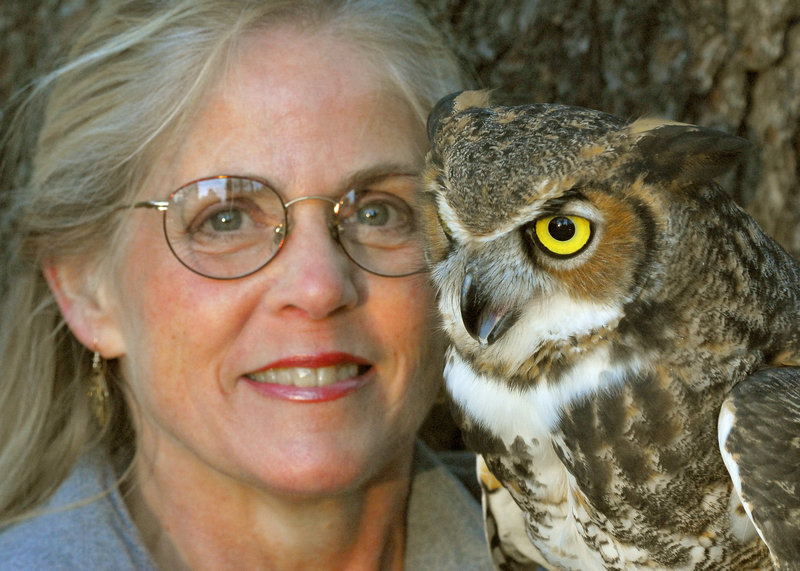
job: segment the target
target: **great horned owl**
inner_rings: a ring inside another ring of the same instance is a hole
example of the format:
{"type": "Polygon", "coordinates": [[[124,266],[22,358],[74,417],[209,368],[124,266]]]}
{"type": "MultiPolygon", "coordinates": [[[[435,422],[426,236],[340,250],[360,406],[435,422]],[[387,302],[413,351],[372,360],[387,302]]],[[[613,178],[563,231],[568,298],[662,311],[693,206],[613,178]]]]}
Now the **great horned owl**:
{"type": "Polygon", "coordinates": [[[444,327],[451,341],[446,367],[446,383],[466,439],[515,501],[488,513],[497,564],[512,567],[527,557],[553,569],[725,569],[800,568],[800,368],[800,265],[757,226],[714,181],[749,148],[745,139],[690,125],[643,119],[630,122],[596,111],[559,105],[491,106],[485,92],[466,92],[441,100],[429,118],[430,153],[424,179],[423,217],[429,238],[428,254],[444,327]],[[524,524],[527,538],[513,546],[513,523],[524,524]]]}

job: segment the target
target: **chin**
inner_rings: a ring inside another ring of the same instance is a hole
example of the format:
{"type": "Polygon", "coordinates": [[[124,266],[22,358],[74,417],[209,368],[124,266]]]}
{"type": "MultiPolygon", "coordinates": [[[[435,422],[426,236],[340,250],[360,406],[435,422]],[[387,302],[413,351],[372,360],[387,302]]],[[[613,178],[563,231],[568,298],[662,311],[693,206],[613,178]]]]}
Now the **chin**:
{"type": "MultiPolygon", "coordinates": [[[[308,439],[296,439],[290,443],[274,446],[261,458],[260,466],[250,472],[262,473],[262,477],[254,476],[260,485],[285,494],[310,497],[344,493],[355,490],[371,481],[389,479],[406,473],[405,466],[409,465],[414,437],[409,438],[408,455],[405,447],[397,442],[364,442],[360,445],[351,438],[343,441],[325,442],[325,438],[316,435],[308,439]]],[[[369,433],[363,427],[359,433],[369,433]]]]}

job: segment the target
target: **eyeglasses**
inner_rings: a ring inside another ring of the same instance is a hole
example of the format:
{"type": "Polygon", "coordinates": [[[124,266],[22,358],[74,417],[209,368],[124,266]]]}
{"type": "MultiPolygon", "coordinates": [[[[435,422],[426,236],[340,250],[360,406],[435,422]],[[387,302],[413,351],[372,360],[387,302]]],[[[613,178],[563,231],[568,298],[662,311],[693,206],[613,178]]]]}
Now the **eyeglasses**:
{"type": "Polygon", "coordinates": [[[178,260],[191,271],[210,278],[223,280],[241,278],[257,272],[272,260],[286,241],[289,226],[288,208],[301,201],[322,200],[333,205],[329,227],[332,236],[351,260],[362,269],[380,276],[393,277],[407,276],[422,271],[425,265],[422,233],[418,229],[413,207],[396,193],[374,190],[350,190],[337,200],[323,196],[306,196],[285,202],[276,191],[258,179],[234,176],[216,176],[191,182],[174,191],[167,201],[145,201],[132,204],[131,208],[152,208],[163,212],[163,228],[168,245],[178,260]]]}

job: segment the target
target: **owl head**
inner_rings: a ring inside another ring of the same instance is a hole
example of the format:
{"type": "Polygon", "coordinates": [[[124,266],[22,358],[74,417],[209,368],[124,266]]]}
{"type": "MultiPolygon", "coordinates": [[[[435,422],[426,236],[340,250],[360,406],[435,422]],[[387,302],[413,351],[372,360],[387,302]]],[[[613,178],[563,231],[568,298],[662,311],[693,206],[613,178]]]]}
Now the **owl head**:
{"type": "Polygon", "coordinates": [[[428,253],[445,327],[454,345],[464,354],[479,354],[512,370],[545,343],[567,343],[615,325],[625,314],[628,306],[646,293],[655,300],[661,293],[667,266],[686,237],[681,227],[696,206],[692,199],[713,186],[712,179],[727,170],[748,149],[748,141],[718,131],[648,118],[629,122],[598,111],[560,105],[538,104],[510,107],[492,106],[487,91],[473,91],[450,95],[439,102],[430,115],[427,127],[431,145],[423,182],[423,217],[428,233],[428,253]]]}

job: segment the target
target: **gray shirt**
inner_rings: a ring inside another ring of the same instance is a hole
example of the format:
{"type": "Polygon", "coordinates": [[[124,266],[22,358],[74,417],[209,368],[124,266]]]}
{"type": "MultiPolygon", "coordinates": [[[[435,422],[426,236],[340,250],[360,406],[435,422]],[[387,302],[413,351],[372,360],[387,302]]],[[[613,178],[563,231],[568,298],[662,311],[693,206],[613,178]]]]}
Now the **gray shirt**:
{"type": "MultiPolygon", "coordinates": [[[[128,570],[156,570],[155,566],[132,521],[122,498],[114,484],[115,475],[113,470],[100,454],[87,454],[43,508],[42,514],[0,532],[0,570],[64,570],[87,569],[123,571],[128,570]]],[[[470,570],[493,569],[484,537],[482,519],[477,501],[430,450],[420,443],[415,450],[414,468],[408,510],[405,568],[409,570],[470,570]]]]}

